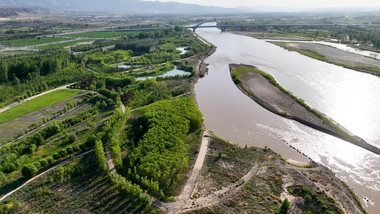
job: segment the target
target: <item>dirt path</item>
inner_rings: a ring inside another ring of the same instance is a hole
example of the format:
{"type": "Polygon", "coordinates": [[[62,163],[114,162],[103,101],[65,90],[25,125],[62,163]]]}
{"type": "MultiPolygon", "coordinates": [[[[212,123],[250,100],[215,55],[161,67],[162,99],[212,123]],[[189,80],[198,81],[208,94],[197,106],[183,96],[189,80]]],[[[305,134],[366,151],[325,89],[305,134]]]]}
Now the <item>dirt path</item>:
{"type": "Polygon", "coordinates": [[[202,42],[208,46],[210,46],[210,45],[206,40],[201,37],[196,33],[194,33],[194,36],[198,37],[196,38],[198,39],[202,42]]]}
{"type": "Polygon", "coordinates": [[[183,211],[187,211],[196,210],[214,205],[218,203],[222,200],[226,198],[231,198],[234,193],[238,191],[247,183],[251,180],[254,175],[256,175],[258,169],[258,165],[256,162],[254,165],[247,174],[243,176],[240,180],[235,183],[225,187],[205,197],[197,198],[198,199],[189,200],[185,206],[184,205],[183,211]]]}
{"type": "Polygon", "coordinates": [[[171,214],[175,214],[180,213],[190,197],[193,190],[198,179],[199,174],[204,162],[208,147],[209,139],[209,130],[204,130],[200,150],[189,179],[187,181],[182,191],[177,200],[171,207],[167,213],[171,214]]]}
{"type": "Polygon", "coordinates": [[[19,102],[14,103],[1,109],[0,108],[0,113],[4,112],[5,111],[18,105],[33,99],[41,96],[52,92],[57,90],[64,89],[65,89],[72,84],[74,83],[72,83],[52,89],[41,93],[25,99],[19,102]]]}
{"type": "MultiPolygon", "coordinates": [[[[109,147],[109,141],[106,142],[104,146],[105,154],[107,162],[108,169],[111,174],[113,174],[117,173],[116,170],[114,162],[111,156],[110,150],[109,147]]],[[[125,106],[122,102],[121,105],[122,112],[124,115],[126,108],[125,106]]]]}
{"type": "MultiPolygon", "coordinates": [[[[60,166],[71,161],[72,161],[73,158],[68,158],[60,163],[42,172],[32,178],[28,180],[20,186],[17,188],[6,194],[0,198],[0,202],[4,200],[11,195],[25,186],[33,181],[47,173],[60,166]]],[[[93,149],[86,152],[79,154],[73,157],[76,158],[77,158],[85,155],[95,150],[93,150],[93,149]]]]}

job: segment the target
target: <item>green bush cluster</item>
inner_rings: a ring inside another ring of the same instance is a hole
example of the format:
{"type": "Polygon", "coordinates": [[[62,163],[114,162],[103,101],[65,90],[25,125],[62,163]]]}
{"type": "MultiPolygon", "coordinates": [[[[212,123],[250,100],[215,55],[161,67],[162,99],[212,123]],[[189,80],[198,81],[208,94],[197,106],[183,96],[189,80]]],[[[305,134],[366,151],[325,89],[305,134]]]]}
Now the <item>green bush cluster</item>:
{"type": "Polygon", "coordinates": [[[305,202],[304,205],[303,212],[307,212],[311,214],[322,213],[326,213],[333,214],[331,213],[343,214],[344,212],[336,203],[332,198],[328,197],[324,194],[318,194],[313,191],[309,188],[304,186],[301,187],[297,186],[290,186],[292,187],[288,187],[288,191],[293,195],[304,198],[305,202]]]}

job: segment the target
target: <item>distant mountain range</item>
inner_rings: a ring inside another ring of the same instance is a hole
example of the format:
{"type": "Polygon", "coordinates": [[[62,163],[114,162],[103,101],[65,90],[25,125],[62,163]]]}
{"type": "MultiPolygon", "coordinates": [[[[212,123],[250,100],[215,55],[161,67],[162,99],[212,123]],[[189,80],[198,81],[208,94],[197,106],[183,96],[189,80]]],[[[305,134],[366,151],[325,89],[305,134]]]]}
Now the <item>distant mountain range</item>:
{"type": "Polygon", "coordinates": [[[192,4],[187,4],[172,2],[155,2],[135,0],[0,0],[0,7],[20,7],[24,8],[33,7],[47,8],[59,10],[72,11],[81,11],[104,12],[113,12],[129,14],[205,14],[228,13],[236,13],[241,11],[239,10],[219,7],[203,6],[192,4]]]}
{"type": "Polygon", "coordinates": [[[34,10],[25,8],[0,8],[0,17],[4,17],[19,16],[21,14],[34,14],[35,12],[34,10]]]}

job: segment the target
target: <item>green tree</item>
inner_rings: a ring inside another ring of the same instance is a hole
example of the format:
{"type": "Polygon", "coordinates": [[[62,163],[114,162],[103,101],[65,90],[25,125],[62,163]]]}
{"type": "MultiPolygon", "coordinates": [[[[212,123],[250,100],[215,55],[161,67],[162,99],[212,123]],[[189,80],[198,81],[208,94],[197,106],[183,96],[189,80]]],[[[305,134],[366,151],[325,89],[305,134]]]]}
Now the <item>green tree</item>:
{"type": "Polygon", "coordinates": [[[21,172],[23,176],[23,177],[28,178],[30,178],[34,176],[38,171],[37,167],[33,164],[31,164],[33,163],[25,165],[22,169],[21,172]]]}
{"type": "Polygon", "coordinates": [[[56,181],[60,181],[62,183],[64,180],[65,168],[63,167],[59,167],[55,170],[54,177],[56,181]]]}
{"type": "Polygon", "coordinates": [[[40,159],[40,163],[41,167],[45,167],[48,163],[48,161],[46,159],[42,159],[41,161],[40,159]]]}
{"type": "Polygon", "coordinates": [[[73,143],[77,140],[77,137],[75,133],[71,133],[73,134],[70,134],[68,139],[68,143],[72,144],[73,143]]]}
{"type": "Polygon", "coordinates": [[[289,202],[288,198],[286,198],[281,205],[280,210],[280,214],[286,214],[290,206],[290,202],[289,202]]]}
{"type": "Polygon", "coordinates": [[[106,171],[107,169],[107,163],[104,150],[102,141],[98,140],[96,140],[95,143],[95,155],[98,163],[101,170],[106,171]]]}
{"type": "Polygon", "coordinates": [[[7,178],[5,174],[4,173],[0,171],[0,185],[1,185],[7,181],[7,178]]]}
{"type": "Polygon", "coordinates": [[[120,166],[122,163],[121,155],[120,144],[118,140],[114,137],[111,137],[109,144],[111,154],[116,166],[120,166]]]}
{"type": "Polygon", "coordinates": [[[306,203],[310,203],[312,201],[312,197],[310,195],[306,195],[305,198],[304,198],[306,203]]]}
{"type": "Polygon", "coordinates": [[[2,62],[0,62],[0,83],[3,82],[8,82],[8,67],[6,63],[2,62]]]}

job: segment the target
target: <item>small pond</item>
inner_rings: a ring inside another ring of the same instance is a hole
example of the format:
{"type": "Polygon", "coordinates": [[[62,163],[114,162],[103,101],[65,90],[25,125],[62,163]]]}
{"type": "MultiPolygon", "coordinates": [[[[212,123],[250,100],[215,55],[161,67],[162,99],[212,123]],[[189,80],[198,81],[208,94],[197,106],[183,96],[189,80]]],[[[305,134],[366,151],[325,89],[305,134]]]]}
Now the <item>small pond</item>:
{"type": "Polygon", "coordinates": [[[184,54],[188,52],[189,51],[185,49],[189,47],[177,47],[179,48],[175,48],[180,51],[182,52],[179,54],[184,54]]]}
{"type": "Polygon", "coordinates": [[[150,79],[158,77],[167,77],[179,75],[186,76],[192,75],[190,74],[192,73],[185,71],[179,69],[175,66],[176,67],[172,70],[160,75],[156,76],[147,76],[135,78],[138,80],[143,80],[150,79]]]}
{"type": "Polygon", "coordinates": [[[132,67],[129,65],[119,65],[116,67],[121,68],[125,68],[126,69],[132,67]]]}

